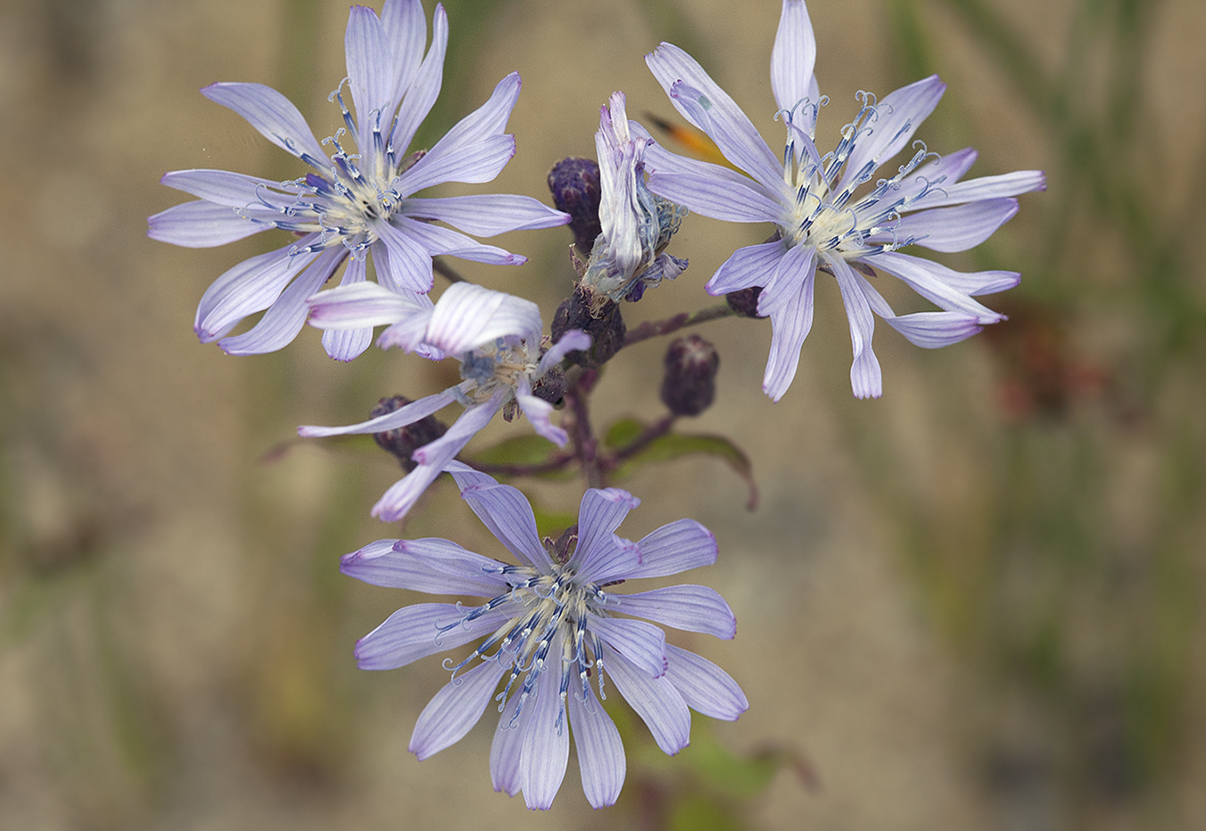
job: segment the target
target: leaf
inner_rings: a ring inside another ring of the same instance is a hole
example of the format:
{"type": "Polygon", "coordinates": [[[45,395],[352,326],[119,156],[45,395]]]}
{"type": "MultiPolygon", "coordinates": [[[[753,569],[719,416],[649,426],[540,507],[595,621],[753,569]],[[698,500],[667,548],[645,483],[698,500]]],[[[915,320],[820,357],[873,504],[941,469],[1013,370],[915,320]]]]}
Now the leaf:
{"type": "Polygon", "coordinates": [[[718,457],[724,461],[747,483],[749,490],[748,510],[754,510],[758,502],[758,489],[752,473],[752,465],[744,452],[726,437],[709,434],[690,435],[686,434],[668,433],[653,438],[629,456],[625,456],[625,449],[639,443],[647,428],[635,419],[623,419],[610,426],[604,440],[605,445],[614,449],[615,457],[622,459],[612,472],[616,478],[623,478],[632,474],[643,464],[673,460],[687,455],[700,454],[718,457]]]}

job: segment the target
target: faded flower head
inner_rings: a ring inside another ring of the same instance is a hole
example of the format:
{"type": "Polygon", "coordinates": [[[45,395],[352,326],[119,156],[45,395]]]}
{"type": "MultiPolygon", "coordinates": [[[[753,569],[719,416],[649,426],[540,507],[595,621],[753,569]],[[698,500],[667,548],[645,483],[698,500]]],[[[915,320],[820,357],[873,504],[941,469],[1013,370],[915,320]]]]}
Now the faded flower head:
{"type": "MultiPolygon", "coordinates": [[[[307,164],[311,170],[298,179],[280,182],[220,170],[185,170],[165,174],[163,183],[201,198],[150,217],[150,237],[188,247],[218,246],[275,227],[296,236],[291,244],[245,261],[220,276],[205,293],[197,310],[195,329],[202,342],[215,342],[232,355],[270,352],[289,344],[303,326],[308,310],[305,302],[346,262],[342,286],[365,282],[367,260],[371,257],[377,282],[392,292],[425,294],[433,286],[432,256],[445,255],[494,264],[519,264],[526,258],[474,240],[465,233],[488,237],[510,230],[544,228],[565,224],[570,218],[528,197],[494,194],[440,198],[415,197],[416,192],[447,182],[484,183],[494,179],[514,154],[514,138],[503,131],[521,87],[517,73],[502,79],[486,103],[455,126],[428,151],[406,151],[440,91],[448,34],[447,17],[441,4],[435,7],[431,47],[423,54],[428,29],[420,0],[386,0],[381,16],[360,5],[351,9],[345,40],[348,76],[330,98],[340,109],[346,127],[319,143],[294,105],[272,88],[252,83],[218,83],[201,90],[206,97],[235,111],[267,138],[307,164]],[[228,333],[247,316],[266,312],[251,330],[231,337],[228,333]],[[344,82],[356,111],[348,109],[344,82]]],[[[350,361],[371,343],[371,329],[325,332],[323,345],[332,357],[350,361]]]]}
{"type": "Polygon", "coordinates": [[[356,644],[361,669],[390,669],[482,639],[466,657],[443,662],[453,677],[420,714],[408,748],[422,760],[459,741],[479,720],[493,700],[500,715],[491,749],[490,768],[494,789],[514,795],[522,790],[528,808],[549,809],[565,775],[572,731],[585,795],[594,808],[615,804],[625,779],[626,763],[619,731],[600,703],[614,687],[643,719],[661,750],[673,755],[689,743],[690,708],[712,717],[733,721],[749,706],[734,679],[707,659],[666,643],[664,630],[650,622],[732,639],[736,622],[727,604],[712,588],[683,584],[632,594],[611,591],[613,584],[639,578],[667,576],[716,561],[716,540],[701,524],[685,519],[663,526],[634,544],[614,532],[638,500],[620,489],[588,490],[582,499],[576,531],[555,541],[539,538],[530,504],[520,491],[457,463],[450,469],[471,508],[518,562],[512,564],[473,553],[446,539],[381,540],[342,558],[342,572],[372,584],[437,594],[483,597],[482,605],[423,603],[403,607],[356,644]]]}
{"type": "Polygon", "coordinates": [[[565,431],[549,422],[553,407],[546,392],[535,388],[556,370],[568,351],[589,348],[590,337],[577,329],[565,332],[552,346],[542,347],[542,325],[538,306],[527,300],[460,281],[450,286],[433,306],[425,296],[398,295],[370,282],[327,290],[310,299],[311,323],[316,327],[335,331],[388,325],[377,341],[381,348],[397,346],[432,359],[454,356],[460,363],[461,382],[440,393],[413,402],[359,424],[342,427],[302,426],[298,434],[310,437],[389,432],[420,421],[456,401],[466,409],[444,434],[414,451],[411,457],[417,467],[383,494],[371,513],[386,522],[403,518],[429,484],[500,410],[508,422],[521,411],[540,435],[561,446],[569,440],[565,431]]]}
{"type": "Polygon", "coordinates": [[[1017,212],[1017,194],[1045,188],[1045,176],[1038,170],[960,181],[977,156],[970,147],[940,158],[917,142],[907,161],[882,179],[875,172],[907,146],[919,124],[933,111],[946,86],[934,75],[878,99],[860,92],[862,107],[834,150],[822,156],[813,141],[821,98],[813,71],[817,48],[804,0],[785,0],[771,60],[771,85],[787,135],[782,155],[770,150],[745,114],[687,53],[665,42],[645,60],[681,115],[710,136],[726,159],[746,176],[726,167],[677,156],[656,145],[645,151],[651,190],[696,212],[731,222],[772,222],[778,230],[769,242],[738,249],[707,283],[709,294],[720,295],[759,287],[756,314],[770,317],[774,334],[762,389],[776,401],[785,393],[795,375],[801,348],[812,324],[814,281],[818,271],[832,275],[838,284],[849,321],[854,357],[850,378],[856,397],[878,397],[882,391],[881,371],[871,345],[876,315],[920,347],[936,348],[961,340],[1004,318],[972,298],[1016,286],[1020,275],[1005,271],[960,273],[928,260],[897,251],[913,244],[941,252],[963,251],[981,243],[1017,212]],[[868,279],[880,271],[894,275],[941,310],[897,315],[868,279]]]}
{"type": "Polygon", "coordinates": [[[651,140],[647,138],[633,138],[626,115],[624,93],[616,92],[601,110],[600,127],[595,136],[601,186],[599,210],[600,234],[595,241],[581,281],[594,292],[617,302],[623,299],[638,300],[646,288],[658,285],[662,279],[673,279],[687,267],[687,261],[663,253],[686,213],[686,209],[650,192],[644,177],[644,153],[651,140]]]}

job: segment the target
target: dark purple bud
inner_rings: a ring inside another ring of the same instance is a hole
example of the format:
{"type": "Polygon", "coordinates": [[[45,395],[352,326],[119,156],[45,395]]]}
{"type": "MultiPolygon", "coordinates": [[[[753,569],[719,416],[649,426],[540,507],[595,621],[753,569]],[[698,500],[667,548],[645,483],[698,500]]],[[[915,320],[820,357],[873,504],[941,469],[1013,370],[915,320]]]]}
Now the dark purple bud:
{"type": "Polygon", "coordinates": [[[715,378],[719,363],[719,356],[712,344],[697,335],[693,334],[672,342],[665,356],[665,375],[661,390],[661,399],[675,416],[697,416],[709,407],[713,401],[715,389],[715,378]]]}
{"type": "MultiPolygon", "coordinates": [[[[381,448],[394,455],[407,473],[418,467],[411,457],[415,450],[443,436],[448,428],[433,416],[428,416],[418,421],[396,429],[373,434],[374,439],[381,448]]],[[[408,398],[399,395],[381,399],[371,412],[371,417],[375,418],[397,410],[412,401],[408,398]]]]}
{"type": "Polygon", "coordinates": [[[623,345],[627,330],[618,305],[602,294],[594,294],[589,287],[578,284],[571,296],[561,304],[553,318],[551,333],[553,342],[557,342],[566,331],[573,329],[581,329],[591,334],[592,342],[590,350],[570,352],[567,357],[571,362],[587,368],[595,368],[608,361],[623,345]]]}
{"type": "Polygon", "coordinates": [[[560,364],[550,368],[532,387],[532,395],[554,405],[558,405],[562,403],[567,386],[564,370],[560,364]]]}
{"type": "Polygon", "coordinates": [[[576,247],[584,255],[589,255],[596,239],[601,232],[599,209],[601,194],[599,167],[594,160],[576,157],[569,157],[557,163],[549,173],[548,182],[555,206],[572,217],[569,227],[574,234],[576,247]]]}
{"type": "Polygon", "coordinates": [[[739,314],[753,318],[759,317],[757,311],[758,301],[763,288],[756,286],[726,294],[725,299],[730,308],[739,314]]]}

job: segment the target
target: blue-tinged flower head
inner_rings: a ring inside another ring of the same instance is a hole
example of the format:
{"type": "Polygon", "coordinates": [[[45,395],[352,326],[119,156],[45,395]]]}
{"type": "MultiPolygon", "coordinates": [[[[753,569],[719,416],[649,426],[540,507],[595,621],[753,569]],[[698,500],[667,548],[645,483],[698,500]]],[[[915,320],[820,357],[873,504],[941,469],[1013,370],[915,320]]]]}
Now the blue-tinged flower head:
{"type": "Polygon", "coordinates": [[[878,397],[882,391],[881,371],[871,345],[876,315],[920,347],[937,348],[961,340],[1004,318],[972,298],[1016,286],[1019,274],[1003,271],[958,273],[928,260],[897,251],[912,244],[943,252],[963,251],[981,243],[1017,211],[1017,194],[1046,188],[1040,171],[1024,171],[960,182],[977,155],[971,148],[940,157],[915,142],[906,162],[888,175],[877,178],[878,169],[908,146],[918,125],[933,111],[946,86],[934,75],[878,99],[860,92],[861,112],[843,130],[837,147],[823,156],[815,145],[815,128],[822,99],[813,70],[817,48],[804,0],[785,0],[771,60],[771,84],[787,136],[781,156],[770,149],[740,108],[687,53],[665,42],[645,60],[679,112],[713,140],[723,155],[738,170],[678,156],[655,144],[646,150],[650,190],[702,214],[727,221],[773,223],[778,230],[767,243],[739,249],[718,269],[705,288],[716,296],[758,287],[757,314],[770,317],[774,333],[762,389],[776,401],[785,393],[795,375],[802,345],[812,325],[815,275],[819,271],[832,275],[838,284],[849,320],[854,358],[850,377],[856,397],[878,397]],[[894,275],[941,310],[897,315],[869,280],[879,271],[894,275]]]}
{"type": "Polygon", "coordinates": [[[398,294],[370,282],[322,291],[309,300],[311,324],[328,331],[371,330],[376,325],[387,324],[377,343],[382,348],[397,346],[435,360],[451,355],[461,362],[461,382],[439,393],[413,402],[362,423],[343,427],[300,427],[299,434],[310,437],[387,432],[412,424],[456,401],[466,408],[455,424],[440,437],[412,453],[415,469],[389,489],[373,508],[373,515],[385,521],[401,519],[440,472],[500,410],[508,422],[521,411],[540,435],[563,447],[568,441],[566,432],[549,421],[554,405],[540,383],[557,371],[567,352],[589,348],[591,338],[579,329],[565,332],[554,345],[544,345],[539,307],[530,301],[461,281],[450,286],[434,305],[426,296],[398,294]]]}
{"type": "MultiPolygon", "coordinates": [[[[217,341],[230,354],[273,352],[291,342],[306,321],[306,300],[346,262],[342,286],[366,281],[366,261],[371,258],[378,284],[398,294],[425,294],[433,287],[432,256],[447,255],[494,264],[520,264],[525,258],[474,240],[465,233],[488,237],[510,230],[544,228],[565,224],[570,218],[529,197],[494,194],[443,198],[415,197],[415,193],[446,182],[484,183],[494,179],[514,153],[514,138],[503,131],[521,87],[517,73],[502,79],[487,102],[456,125],[428,151],[407,150],[439,94],[448,35],[447,16],[439,4],[434,11],[431,45],[424,56],[428,28],[420,0],[386,0],[381,16],[362,6],[352,7],[345,38],[347,77],[329,97],[340,109],[345,126],[319,143],[294,105],[270,87],[249,83],[218,83],[201,90],[206,97],[239,113],[264,136],[310,166],[306,175],[284,183],[218,170],[185,170],[166,174],[163,183],[201,198],[150,217],[150,237],[190,247],[217,246],[275,227],[298,237],[291,244],[236,265],[209,287],[199,305],[194,328],[203,342],[217,341]],[[227,336],[245,317],[265,311],[258,324],[244,334],[227,336]]],[[[331,357],[350,361],[371,343],[371,329],[326,332],[322,341],[331,357]]]]}
{"type": "Polygon", "coordinates": [[[521,791],[529,808],[549,809],[564,777],[573,732],[585,795],[594,808],[614,804],[624,783],[626,763],[619,732],[599,702],[614,688],[646,723],[662,751],[673,755],[689,743],[690,710],[732,721],[749,707],[733,678],[708,660],[669,644],[660,625],[727,638],[735,636],[735,618],[717,592],[699,585],[679,585],[637,593],[613,592],[615,584],[637,578],[667,576],[716,561],[716,540],[702,525],[686,519],[665,525],[635,543],[619,537],[615,530],[639,501],[621,489],[588,490],[582,499],[576,534],[568,532],[556,541],[539,539],[531,507],[521,492],[457,463],[449,469],[474,512],[517,561],[514,565],[473,553],[446,539],[381,540],[342,558],[342,572],[375,585],[482,598],[480,605],[424,603],[403,607],[357,643],[356,653],[361,669],[393,669],[433,654],[477,641],[467,656],[443,662],[453,677],[420,714],[408,748],[422,760],[462,739],[494,701],[499,714],[489,765],[495,789],[513,795],[521,791]]]}
{"type": "Polygon", "coordinates": [[[622,92],[615,92],[601,111],[600,128],[595,135],[601,186],[599,213],[601,233],[595,240],[581,283],[616,303],[622,299],[638,300],[646,288],[658,285],[662,279],[673,279],[687,267],[687,261],[663,253],[687,212],[685,208],[652,193],[645,183],[643,154],[651,141],[647,138],[633,139],[625,109],[626,98],[622,92]]]}

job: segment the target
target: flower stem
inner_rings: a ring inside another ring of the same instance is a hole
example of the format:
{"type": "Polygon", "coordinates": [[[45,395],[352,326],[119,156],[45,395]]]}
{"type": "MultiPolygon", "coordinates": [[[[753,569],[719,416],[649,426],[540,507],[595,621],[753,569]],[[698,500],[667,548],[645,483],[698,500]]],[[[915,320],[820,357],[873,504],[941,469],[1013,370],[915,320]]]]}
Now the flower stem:
{"type": "Polygon", "coordinates": [[[686,327],[726,317],[732,316],[736,314],[726,302],[715,306],[688,313],[682,313],[663,320],[643,323],[627,333],[623,345],[626,347],[652,337],[670,334],[686,327]]]}

